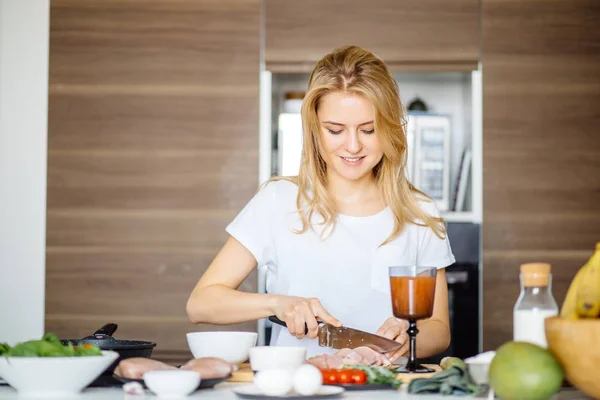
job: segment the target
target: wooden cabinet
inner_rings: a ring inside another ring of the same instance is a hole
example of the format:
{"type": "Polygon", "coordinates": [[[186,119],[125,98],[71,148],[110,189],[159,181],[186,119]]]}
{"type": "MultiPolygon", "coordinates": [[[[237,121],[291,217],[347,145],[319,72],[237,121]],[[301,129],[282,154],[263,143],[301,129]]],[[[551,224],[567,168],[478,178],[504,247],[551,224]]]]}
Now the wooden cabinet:
{"type": "Polygon", "coordinates": [[[591,255],[596,242],[600,240],[600,135],[595,131],[600,124],[600,33],[595,16],[600,16],[600,2],[579,0],[566,2],[560,0],[532,1],[483,0],[483,179],[483,336],[485,349],[493,349],[512,338],[512,309],[519,293],[519,267],[521,263],[533,261],[550,262],[553,267],[553,292],[558,304],[562,304],[568,285],[578,269],[591,255]]]}
{"type": "MultiPolygon", "coordinates": [[[[53,0],[51,6],[47,217],[46,302],[46,329],[68,338],[86,336],[108,321],[120,324],[116,337],[157,341],[156,358],[179,359],[190,357],[184,334],[191,330],[222,329],[256,330],[255,322],[225,327],[191,325],[184,312],[188,294],[227,237],[224,228],[254,194],[258,181],[258,105],[260,56],[261,0],[179,1],[101,1],[53,0]]],[[[266,67],[275,71],[309,71],[317,60],[335,48],[352,43],[373,50],[395,70],[466,70],[476,67],[482,46],[483,76],[483,212],[484,348],[490,349],[511,338],[512,308],[519,291],[518,265],[526,261],[546,261],[553,264],[555,298],[562,303],[568,284],[600,238],[600,162],[600,136],[593,131],[600,123],[597,106],[600,102],[600,33],[595,23],[600,7],[596,0],[538,1],[482,0],[480,15],[480,0],[374,0],[310,0],[302,1],[262,0],[266,67]]],[[[255,275],[242,284],[242,290],[256,291],[255,275]]]]}
{"type": "Polygon", "coordinates": [[[367,48],[383,58],[394,69],[449,69],[453,70],[476,69],[479,60],[480,26],[480,0],[376,0],[372,1],[354,0],[312,0],[298,1],[264,0],[265,56],[267,69],[275,71],[298,70],[310,70],[314,63],[335,48],[353,44],[367,48]]]}
{"type": "MultiPolygon", "coordinates": [[[[86,337],[108,321],[119,324],[115,337],[156,341],[156,358],[189,358],[185,332],[196,330],[217,329],[256,330],[256,322],[224,327],[191,325],[185,313],[186,297],[227,238],[224,228],[257,190],[260,0],[180,1],[98,1],[54,0],[51,5],[47,225],[46,329],[66,338],[86,337]]],[[[256,276],[250,277],[241,289],[256,292],[256,276]]]]}

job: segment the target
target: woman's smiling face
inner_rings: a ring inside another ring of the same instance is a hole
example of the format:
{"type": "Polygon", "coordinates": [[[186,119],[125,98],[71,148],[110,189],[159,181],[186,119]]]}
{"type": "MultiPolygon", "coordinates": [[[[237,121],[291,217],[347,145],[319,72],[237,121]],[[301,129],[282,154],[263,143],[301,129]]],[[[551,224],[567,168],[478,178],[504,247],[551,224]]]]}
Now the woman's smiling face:
{"type": "Polygon", "coordinates": [[[327,173],[330,178],[338,177],[347,180],[360,180],[366,177],[371,178],[373,168],[381,161],[383,154],[377,134],[374,130],[375,110],[373,104],[361,95],[351,93],[333,92],[324,96],[320,99],[317,115],[320,123],[323,148],[321,152],[327,166],[327,173]]]}

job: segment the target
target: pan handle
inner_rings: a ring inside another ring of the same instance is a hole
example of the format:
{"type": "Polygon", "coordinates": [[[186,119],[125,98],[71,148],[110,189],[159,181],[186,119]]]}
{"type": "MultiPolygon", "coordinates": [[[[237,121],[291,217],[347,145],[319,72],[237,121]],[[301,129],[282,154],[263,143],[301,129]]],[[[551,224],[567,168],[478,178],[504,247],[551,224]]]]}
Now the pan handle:
{"type": "Polygon", "coordinates": [[[106,324],[95,332],[94,335],[101,335],[112,336],[117,329],[118,325],[114,323],[109,323],[107,324],[106,324]]]}
{"type": "MultiPolygon", "coordinates": [[[[268,318],[270,321],[276,324],[283,326],[283,327],[287,327],[287,324],[283,321],[278,318],[278,317],[273,315],[268,318]]],[[[306,324],[305,325],[305,335],[308,334],[308,328],[306,324]]]]}

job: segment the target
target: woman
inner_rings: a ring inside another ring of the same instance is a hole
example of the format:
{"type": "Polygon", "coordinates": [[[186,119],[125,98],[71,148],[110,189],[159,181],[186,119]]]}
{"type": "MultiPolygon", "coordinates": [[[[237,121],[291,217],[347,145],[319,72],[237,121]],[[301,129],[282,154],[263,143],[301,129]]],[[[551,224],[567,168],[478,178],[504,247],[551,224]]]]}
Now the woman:
{"type": "Polygon", "coordinates": [[[417,357],[427,357],[444,351],[449,344],[448,296],[444,268],[454,261],[443,223],[433,202],[409,183],[405,175],[407,150],[404,119],[397,86],[385,64],[373,54],[358,47],[352,46],[333,51],[317,63],[310,77],[308,89],[301,110],[304,134],[301,165],[298,177],[273,179],[265,184],[227,228],[230,237],[195,287],[188,301],[187,310],[190,319],[196,323],[231,324],[275,315],[287,323],[287,330],[277,325],[273,327],[271,345],[306,346],[308,357],[327,352],[316,341],[318,320],[372,332],[403,343],[399,350],[388,356],[392,362],[408,352],[407,321],[397,320],[392,315],[388,270],[388,266],[413,265],[438,267],[433,317],[418,323],[417,357]],[[236,289],[257,265],[266,268],[267,294],[242,293],[236,289]],[[305,337],[305,323],[309,329],[305,337]]]}

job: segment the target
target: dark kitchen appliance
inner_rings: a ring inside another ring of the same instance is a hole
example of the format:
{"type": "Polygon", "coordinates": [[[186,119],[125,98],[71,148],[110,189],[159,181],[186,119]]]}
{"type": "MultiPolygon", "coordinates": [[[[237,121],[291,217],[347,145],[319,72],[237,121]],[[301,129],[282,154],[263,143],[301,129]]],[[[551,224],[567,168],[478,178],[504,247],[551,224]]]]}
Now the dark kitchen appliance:
{"type": "Polygon", "coordinates": [[[454,356],[462,359],[479,354],[480,297],[479,289],[480,225],[471,223],[447,223],[448,236],[456,262],[445,269],[448,286],[448,294],[451,341],[449,348],[445,351],[433,357],[418,360],[423,363],[438,363],[444,356],[454,356]]]}

